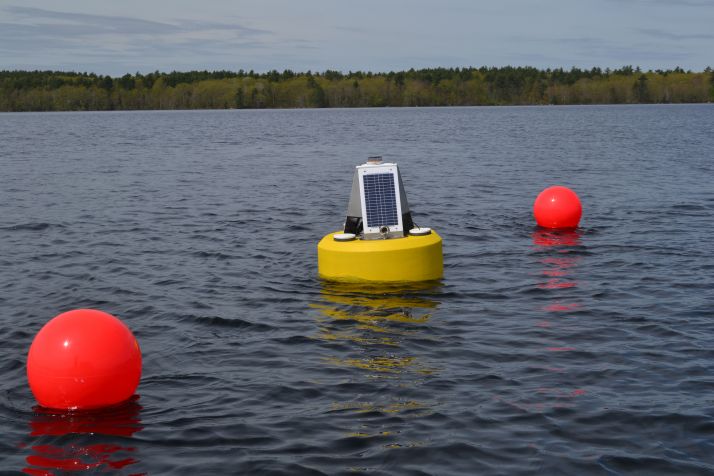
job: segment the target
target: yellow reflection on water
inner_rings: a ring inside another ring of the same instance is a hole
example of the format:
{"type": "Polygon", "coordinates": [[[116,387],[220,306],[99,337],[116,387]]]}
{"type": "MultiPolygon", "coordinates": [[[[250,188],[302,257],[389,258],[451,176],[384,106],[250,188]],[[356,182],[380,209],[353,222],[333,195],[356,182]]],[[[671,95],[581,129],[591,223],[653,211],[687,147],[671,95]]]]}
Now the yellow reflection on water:
{"type": "Polygon", "coordinates": [[[399,372],[408,367],[413,363],[415,357],[394,357],[384,356],[382,357],[376,357],[365,359],[328,359],[333,363],[346,365],[366,370],[381,372],[399,372]]]}
{"type": "MultiPolygon", "coordinates": [[[[399,347],[402,341],[418,334],[421,327],[429,322],[433,310],[438,306],[438,302],[430,297],[438,287],[433,283],[407,284],[402,286],[388,285],[334,283],[324,282],[320,293],[321,301],[309,306],[319,312],[319,320],[320,327],[317,338],[322,340],[337,341],[347,341],[366,346],[378,346],[399,347]]],[[[389,372],[406,366],[415,359],[407,357],[393,357],[389,354],[385,354],[366,364],[362,359],[327,359],[334,363],[352,365],[359,368],[381,372],[389,372]]]]}
{"type": "Polygon", "coordinates": [[[410,438],[410,425],[405,421],[433,414],[433,403],[399,398],[404,390],[420,386],[432,375],[438,372],[433,363],[427,361],[414,350],[418,339],[419,346],[440,344],[433,332],[433,317],[438,308],[439,284],[426,283],[397,286],[392,285],[346,284],[323,282],[319,302],[312,304],[318,326],[317,339],[344,344],[334,348],[334,355],[324,357],[325,365],[352,369],[350,379],[367,381],[380,386],[378,401],[363,401],[355,394],[355,400],[333,403],[329,411],[354,416],[354,427],[345,429],[345,436],[359,438],[376,438],[376,443],[386,448],[400,448],[418,446],[422,443],[410,438]],[[375,412],[400,417],[404,422],[394,419],[387,428],[372,416],[362,415],[375,412]]]}
{"type": "Polygon", "coordinates": [[[400,413],[406,411],[413,411],[415,416],[422,416],[430,411],[429,407],[425,404],[417,401],[410,400],[408,401],[402,401],[392,402],[381,405],[370,402],[355,402],[335,403],[331,406],[331,410],[338,411],[350,410],[359,413],[377,411],[384,413],[400,413]]]}
{"type": "Polygon", "coordinates": [[[347,298],[341,296],[330,304],[311,304],[312,308],[320,311],[323,316],[335,321],[355,321],[355,326],[347,331],[338,330],[323,326],[319,337],[326,340],[351,340],[358,343],[369,344],[398,345],[393,336],[380,334],[408,335],[413,332],[401,330],[389,325],[389,323],[423,324],[429,320],[430,314],[413,315],[410,307],[406,307],[407,302],[397,299],[387,299],[381,302],[368,301],[358,297],[353,304],[347,303],[347,298]],[[357,309],[356,306],[366,306],[365,309],[357,309]],[[360,305],[356,303],[362,301],[360,305]],[[344,308],[340,307],[344,303],[344,308]]]}

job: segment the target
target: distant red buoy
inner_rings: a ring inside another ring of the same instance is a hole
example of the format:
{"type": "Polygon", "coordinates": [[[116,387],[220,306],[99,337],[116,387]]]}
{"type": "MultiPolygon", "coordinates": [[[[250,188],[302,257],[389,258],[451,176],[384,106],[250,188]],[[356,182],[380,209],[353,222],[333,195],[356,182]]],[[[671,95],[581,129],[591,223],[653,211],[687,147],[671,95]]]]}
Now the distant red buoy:
{"type": "Polygon", "coordinates": [[[40,405],[49,408],[68,410],[83,410],[104,407],[120,403],[130,398],[138,386],[141,374],[141,353],[138,343],[129,328],[114,316],[98,310],[80,309],[62,313],[51,320],[36,334],[29,351],[27,365],[27,375],[31,390],[40,405]]]}
{"type": "Polygon", "coordinates": [[[533,208],[534,215],[538,225],[545,228],[556,229],[571,229],[577,227],[582,215],[582,207],[579,199],[575,192],[564,186],[551,186],[542,191],[535,200],[533,208]]]}

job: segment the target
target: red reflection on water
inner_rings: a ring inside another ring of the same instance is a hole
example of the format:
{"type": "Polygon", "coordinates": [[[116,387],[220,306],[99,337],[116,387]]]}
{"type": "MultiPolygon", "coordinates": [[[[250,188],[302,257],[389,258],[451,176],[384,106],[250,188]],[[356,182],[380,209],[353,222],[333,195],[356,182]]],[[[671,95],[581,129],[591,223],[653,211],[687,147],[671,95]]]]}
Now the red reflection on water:
{"type": "Polygon", "coordinates": [[[544,283],[540,283],[538,286],[543,289],[562,289],[576,287],[578,282],[574,281],[564,281],[557,279],[551,279],[544,283]]]}
{"type": "MultiPolygon", "coordinates": [[[[573,268],[577,263],[580,257],[563,256],[558,257],[547,257],[540,261],[547,267],[541,271],[542,275],[550,277],[546,282],[537,284],[540,289],[563,289],[577,287],[577,281],[565,279],[570,273],[570,268],[573,268]]],[[[539,247],[570,247],[580,245],[580,233],[576,230],[554,230],[538,229],[532,233],[533,244],[539,247]]],[[[556,251],[563,252],[567,252],[567,249],[557,249],[556,251]]]]}
{"type": "Polygon", "coordinates": [[[559,398],[572,398],[580,396],[585,395],[586,391],[583,389],[576,389],[569,391],[565,389],[558,387],[542,387],[535,390],[539,394],[544,394],[552,397],[559,398]]]}
{"type": "MultiPolygon", "coordinates": [[[[42,468],[56,469],[66,471],[80,471],[93,469],[101,466],[102,462],[88,463],[84,463],[80,458],[53,458],[36,455],[31,455],[26,458],[28,464],[42,468]]],[[[38,470],[30,469],[30,474],[37,474],[38,470]]],[[[39,470],[44,474],[52,474],[51,472],[44,470],[39,470]]],[[[23,472],[28,473],[28,467],[23,472]]]]}
{"type": "Polygon", "coordinates": [[[570,312],[578,310],[581,308],[581,305],[577,303],[571,303],[567,304],[555,303],[557,304],[546,305],[543,309],[549,312],[570,312]]]}
{"type": "Polygon", "coordinates": [[[564,270],[558,269],[555,270],[551,269],[546,269],[541,272],[542,275],[556,277],[567,276],[568,272],[564,270]]]}
{"type": "MultiPolygon", "coordinates": [[[[64,412],[37,407],[34,408],[35,414],[30,422],[30,437],[55,437],[69,435],[101,435],[128,438],[142,429],[140,415],[141,406],[137,402],[139,396],[134,396],[130,401],[118,406],[95,411],[79,412],[64,412]]],[[[94,470],[103,472],[109,469],[120,469],[139,462],[133,457],[127,457],[125,453],[135,453],[135,448],[106,443],[83,445],[71,444],[60,446],[49,444],[39,444],[30,446],[33,453],[26,457],[26,462],[29,466],[22,470],[26,475],[43,476],[62,474],[67,471],[76,472],[94,470]]]]}
{"type": "Polygon", "coordinates": [[[552,230],[542,229],[538,228],[532,235],[534,245],[543,247],[564,246],[576,246],[580,245],[580,239],[581,235],[578,230],[552,230]]]}
{"type": "MultiPolygon", "coordinates": [[[[578,287],[577,272],[577,266],[582,258],[571,252],[571,247],[581,246],[581,233],[577,230],[556,230],[538,229],[532,233],[533,244],[539,248],[540,263],[544,266],[539,275],[543,281],[536,283],[537,287],[543,289],[563,289],[574,288],[578,287]]],[[[586,394],[583,389],[570,389],[558,387],[539,387],[531,395],[527,395],[516,405],[526,411],[542,411],[552,408],[575,408],[575,398],[586,394]]],[[[581,309],[581,304],[556,302],[542,306],[542,310],[548,312],[571,312],[581,309]]],[[[546,351],[550,353],[563,353],[572,352],[578,349],[573,346],[562,345],[545,347],[546,351]]],[[[545,319],[535,323],[538,327],[543,328],[543,332],[552,335],[554,330],[550,320],[545,319]]],[[[560,367],[550,366],[544,369],[554,373],[566,373],[568,369],[560,367]]],[[[566,357],[558,357],[554,355],[549,359],[563,361],[566,357]]],[[[551,314],[552,323],[559,322],[551,314]]],[[[553,344],[561,344],[556,339],[553,344]]]]}
{"type": "Polygon", "coordinates": [[[549,257],[542,260],[541,259],[541,263],[558,268],[564,270],[574,267],[579,263],[579,257],[549,257]]]}

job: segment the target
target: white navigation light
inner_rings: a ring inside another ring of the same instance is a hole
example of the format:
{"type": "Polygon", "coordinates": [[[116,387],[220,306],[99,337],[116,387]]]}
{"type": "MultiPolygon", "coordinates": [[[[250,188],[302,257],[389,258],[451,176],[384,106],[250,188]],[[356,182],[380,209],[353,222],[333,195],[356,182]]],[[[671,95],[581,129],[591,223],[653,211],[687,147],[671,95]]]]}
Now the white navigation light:
{"type": "Polygon", "coordinates": [[[335,233],[333,236],[333,240],[341,242],[352,241],[356,239],[356,235],[352,233],[335,233]]]}
{"type": "Polygon", "coordinates": [[[431,234],[431,228],[427,227],[416,227],[409,230],[409,234],[413,236],[426,236],[430,234],[431,234]]]}
{"type": "Polygon", "coordinates": [[[364,236],[378,234],[386,237],[396,234],[403,235],[402,208],[400,193],[399,178],[396,164],[390,163],[382,164],[368,164],[357,167],[359,182],[360,197],[364,236]]]}

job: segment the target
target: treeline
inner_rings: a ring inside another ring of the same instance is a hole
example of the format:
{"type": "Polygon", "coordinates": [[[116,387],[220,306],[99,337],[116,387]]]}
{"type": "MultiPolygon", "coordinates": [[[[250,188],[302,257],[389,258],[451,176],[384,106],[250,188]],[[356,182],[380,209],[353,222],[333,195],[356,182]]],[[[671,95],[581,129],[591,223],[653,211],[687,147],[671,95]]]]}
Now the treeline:
{"type": "Polygon", "coordinates": [[[0,71],[0,111],[128,110],[165,109],[290,108],[506,105],[676,103],[714,102],[714,72],[709,68],[702,72],[685,71],[681,69],[646,71],[629,66],[618,69],[538,69],[530,67],[435,68],[384,73],[334,71],[297,73],[290,70],[261,73],[250,71],[201,71],[137,74],[114,77],[85,73],[51,71],[0,71]]]}

